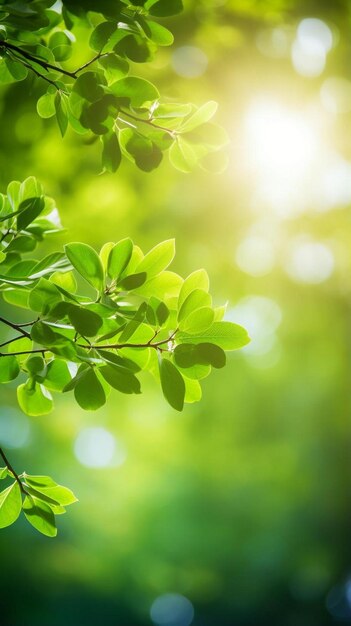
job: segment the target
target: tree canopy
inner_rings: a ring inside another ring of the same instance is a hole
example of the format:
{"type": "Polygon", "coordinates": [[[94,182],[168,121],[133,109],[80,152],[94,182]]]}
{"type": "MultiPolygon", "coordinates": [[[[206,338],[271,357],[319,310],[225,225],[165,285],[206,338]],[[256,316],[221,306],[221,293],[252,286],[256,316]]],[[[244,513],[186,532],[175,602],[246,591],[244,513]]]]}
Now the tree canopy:
{"type": "MultiPolygon", "coordinates": [[[[138,372],[146,369],[159,381],[164,396],[173,409],[181,412],[185,402],[191,403],[201,399],[201,380],[214,368],[223,368],[226,362],[225,350],[239,349],[249,342],[247,332],[239,325],[223,320],[226,306],[214,307],[209,292],[209,277],[204,269],[197,270],[184,279],[168,269],[175,254],[174,239],[162,241],[145,254],[130,238],[104,244],[98,253],[90,245],[80,242],[67,243],[63,250],[33,259],[34,250],[46,237],[60,231],[61,225],[55,201],[45,194],[41,185],[33,175],[22,182],[12,181],[1,196],[0,220],[1,262],[0,289],[3,299],[12,306],[10,318],[1,317],[0,322],[18,333],[0,344],[0,381],[7,384],[21,376],[17,391],[18,403],[23,412],[31,416],[45,415],[53,409],[52,393],[73,391],[76,402],[85,410],[96,410],[104,405],[111,388],[125,394],[141,394],[138,372]],[[33,320],[23,323],[15,323],[18,308],[28,309],[33,320]]],[[[213,100],[199,107],[186,104],[161,104],[158,89],[144,77],[129,75],[129,62],[141,63],[150,61],[159,46],[173,44],[171,31],[154,20],[182,11],[181,1],[148,0],[144,2],[101,2],[98,14],[94,3],[64,2],[57,11],[50,0],[19,5],[14,1],[2,6],[0,83],[34,79],[50,84],[37,103],[38,114],[44,119],[55,115],[63,137],[69,123],[75,131],[102,141],[102,165],[105,171],[117,171],[123,154],[146,173],[158,167],[167,149],[172,165],[187,173],[197,164],[205,166],[206,160],[226,142],[224,132],[210,121],[218,107],[213,100]],[[78,68],[66,70],[65,63],[81,45],[70,32],[77,22],[88,24],[90,49],[96,54],[78,68]]],[[[19,476],[8,463],[1,471],[1,477],[15,480],[0,493],[0,528],[13,524],[22,508],[28,521],[39,531],[49,536],[56,536],[54,515],[66,512],[64,506],[75,501],[73,494],[47,477],[19,476]]]]}

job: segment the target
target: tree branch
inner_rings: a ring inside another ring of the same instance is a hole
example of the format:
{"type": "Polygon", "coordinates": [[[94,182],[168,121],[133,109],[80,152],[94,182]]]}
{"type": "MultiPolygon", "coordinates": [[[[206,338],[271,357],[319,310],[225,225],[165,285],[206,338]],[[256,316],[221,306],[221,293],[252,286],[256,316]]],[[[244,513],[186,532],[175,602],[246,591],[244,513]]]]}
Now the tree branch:
{"type": "MultiPolygon", "coordinates": [[[[57,66],[35,56],[31,54],[19,47],[7,41],[0,42],[0,46],[8,49],[17,53],[29,61],[36,63],[38,65],[47,71],[51,69],[72,78],[77,78],[76,72],[71,72],[63,69],[57,66]]],[[[36,73],[34,68],[31,65],[30,68],[36,73]]],[[[39,74],[42,78],[46,79],[43,75],[39,74]]]]}
{"type": "Polygon", "coordinates": [[[22,493],[26,495],[28,495],[18,475],[8,460],[4,452],[0,446],[0,455],[3,459],[7,468],[11,471],[20,487],[22,493]]]}
{"type": "Polygon", "coordinates": [[[6,325],[19,332],[24,336],[30,339],[31,338],[29,333],[21,327],[21,325],[16,324],[2,317],[0,317],[0,322],[1,322],[6,325]]]}
{"type": "Polygon", "coordinates": [[[6,48],[14,57],[26,67],[34,72],[39,77],[54,85],[57,88],[59,88],[54,81],[51,80],[36,70],[30,63],[26,63],[23,59],[35,63],[47,71],[52,70],[74,79],[78,78],[77,74],[88,67],[101,57],[106,55],[107,53],[100,52],[80,67],[73,71],[66,70],[61,67],[39,58],[17,46],[7,41],[0,42],[0,47],[6,48]]]}
{"type": "MultiPolygon", "coordinates": [[[[179,329],[177,329],[166,339],[158,342],[152,343],[152,341],[156,335],[146,343],[134,344],[135,343],[107,344],[106,345],[92,344],[88,345],[84,344],[74,344],[79,347],[88,350],[101,350],[129,348],[150,348],[159,349],[163,345],[167,344],[172,341],[179,329]]],[[[51,351],[50,348],[44,348],[38,349],[29,350],[7,353],[0,353],[0,357],[14,356],[18,356],[28,354],[38,354],[36,353],[44,354],[51,351]]]]}

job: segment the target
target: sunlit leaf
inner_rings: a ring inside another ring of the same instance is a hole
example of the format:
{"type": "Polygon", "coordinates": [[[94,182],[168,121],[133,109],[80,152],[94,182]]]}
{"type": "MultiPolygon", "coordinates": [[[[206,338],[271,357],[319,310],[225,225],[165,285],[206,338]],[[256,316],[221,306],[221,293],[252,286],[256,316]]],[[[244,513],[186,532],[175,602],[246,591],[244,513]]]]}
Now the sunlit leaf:
{"type": "Polygon", "coordinates": [[[19,485],[17,481],[16,481],[0,493],[0,528],[6,527],[10,525],[16,521],[21,511],[22,506],[22,502],[21,491],[19,485]]]}

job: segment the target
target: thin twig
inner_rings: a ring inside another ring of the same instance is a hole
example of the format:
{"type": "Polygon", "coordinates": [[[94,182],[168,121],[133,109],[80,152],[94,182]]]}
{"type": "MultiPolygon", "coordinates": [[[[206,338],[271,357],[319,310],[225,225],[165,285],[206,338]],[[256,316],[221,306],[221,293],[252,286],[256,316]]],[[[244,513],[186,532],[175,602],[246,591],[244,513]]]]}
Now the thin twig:
{"type": "Polygon", "coordinates": [[[0,348],[5,347],[5,346],[10,344],[20,339],[23,339],[23,335],[20,335],[16,337],[8,340],[0,344],[0,348]]]}
{"type": "Polygon", "coordinates": [[[29,333],[22,328],[21,329],[21,325],[18,325],[2,317],[0,317],[0,321],[13,329],[19,332],[24,336],[30,339],[31,338],[29,333]]]}
{"type": "Polygon", "coordinates": [[[45,352],[50,352],[49,348],[45,349],[37,349],[21,351],[8,353],[0,353],[0,357],[17,356],[28,354],[34,354],[38,353],[45,354],[45,352]]]}
{"type": "Polygon", "coordinates": [[[4,461],[7,467],[12,473],[14,475],[15,479],[19,485],[20,489],[23,494],[28,495],[28,494],[23,485],[18,475],[8,460],[2,448],[0,448],[0,454],[4,461]]]}

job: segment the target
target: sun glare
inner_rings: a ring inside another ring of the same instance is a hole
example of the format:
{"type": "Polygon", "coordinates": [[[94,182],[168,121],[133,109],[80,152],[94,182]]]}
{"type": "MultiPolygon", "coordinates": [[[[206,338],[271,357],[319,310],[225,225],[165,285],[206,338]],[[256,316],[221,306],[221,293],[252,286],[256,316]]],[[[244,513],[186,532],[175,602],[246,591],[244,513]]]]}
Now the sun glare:
{"type": "Polygon", "coordinates": [[[287,109],[277,103],[263,102],[257,102],[250,107],[246,120],[246,129],[252,163],[264,174],[274,173],[278,178],[285,177],[291,179],[301,177],[311,165],[318,154],[319,148],[318,136],[310,121],[301,114],[287,109]]]}
{"type": "Polygon", "coordinates": [[[248,108],[244,122],[244,137],[245,167],[250,176],[254,180],[256,195],[273,207],[283,212],[292,210],[292,205],[297,209],[310,195],[316,176],[317,171],[323,162],[324,146],[316,117],[308,111],[295,110],[277,102],[266,100],[256,100],[248,108]]]}

